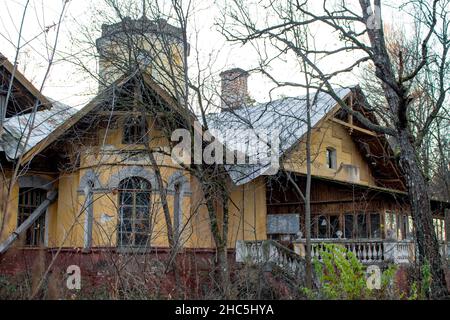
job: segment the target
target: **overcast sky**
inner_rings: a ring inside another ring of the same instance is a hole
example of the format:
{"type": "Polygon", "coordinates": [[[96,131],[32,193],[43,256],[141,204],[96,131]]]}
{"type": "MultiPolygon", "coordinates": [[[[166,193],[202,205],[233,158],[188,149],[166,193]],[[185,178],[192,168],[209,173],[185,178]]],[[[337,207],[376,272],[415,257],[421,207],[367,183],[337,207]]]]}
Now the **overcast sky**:
{"type": "MultiPolygon", "coordinates": [[[[94,39],[99,36],[97,31],[102,23],[101,17],[96,16],[95,11],[101,7],[102,0],[71,0],[68,4],[61,26],[57,50],[57,58],[50,70],[50,75],[45,83],[43,91],[45,95],[75,107],[82,107],[97,91],[97,82],[87,74],[81,72],[73,63],[65,61],[72,55],[77,55],[80,48],[71,41],[83,37],[80,30],[89,29],[91,34],[94,39]]],[[[20,42],[19,61],[19,68],[39,89],[44,75],[48,66],[49,47],[53,46],[57,28],[53,27],[46,33],[41,30],[56,23],[61,12],[63,0],[30,0],[26,13],[20,42]]],[[[208,56],[210,52],[220,50],[218,57],[214,64],[214,70],[217,75],[221,70],[232,67],[251,68],[257,65],[257,57],[253,49],[249,46],[243,47],[236,45],[230,45],[215,28],[214,23],[219,11],[212,1],[195,0],[199,3],[194,17],[196,28],[200,30],[198,47],[204,58],[208,56]]],[[[0,52],[13,62],[15,57],[20,25],[27,0],[0,0],[0,52]]],[[[253,98],[260,102],[268,99],[268,91],[273,84],[259,75],[252,75],[249,80],[249,90],[253,98]]],[[[298,72],[289,61],[277,63],[273,73],[281,79],[291,79],[298,76],[298,72]]],[[[394,23],[399,26],[406,24],[407,19],[393,10],[385,9],[383,13],[383,20],[387,23],[394,23]]],[[[316,30],[315,34],[318,41],[336,43],[333,35],[326,31],[316,30]]],[[[350,76],[343,80],[349,84],[358,81],[350,76]]],[[[334,65],[345,64],[347,57],[342,57],[342,61],[333,61],[334,65]]],[[[282,93],[291,95],[302,94],[291,90],[282,93]]],[[[95,68],[95,61],[91,60],[90,67],[95,68]]],[[[195,39],[191,37],[190,42],[194,46],[195,39]]]]}

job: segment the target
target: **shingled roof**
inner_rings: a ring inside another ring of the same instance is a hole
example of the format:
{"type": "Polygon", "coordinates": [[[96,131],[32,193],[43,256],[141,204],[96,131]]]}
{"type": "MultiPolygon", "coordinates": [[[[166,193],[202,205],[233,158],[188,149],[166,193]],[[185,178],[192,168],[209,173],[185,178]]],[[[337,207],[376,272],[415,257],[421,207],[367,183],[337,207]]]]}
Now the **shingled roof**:
{"type": "MultiPolygon", "coordinates": [[[[267,174],[268,170],[272,170],[271,163],[271,157],[275,156],[277,160],[295,145],[307,131],[306,113],[307,107],[307,97],[303,96],[283,98],[265,103],[260,103],[235,109],[231,111],[225,111],[208,115],[207,120],[210,131],[221,143],[226,145],[227,149],[244,152],[247,156],[257,158],[259,164],[231,165],[226,166],[234,183],[238,185],[244,184],[261,175],[267,174]],[[276,134],[279,138],[279,147],[276,155],[261,154],[256,144],[261,143],[260,133],[266,133],[270,139],[276,134]],[[241,130],[248,130],[244,139],[241,130]],[[255,132],[250,134],[250,140],[248,136],[249,132],[255,132]]],[[[311,108],[311,126],[315,126],[337,103],[331,96],[320,91],[316,96],[313,92],[310,96],[310,100],[313,104],[311,108]]],[[[343,100],[351,91],[352,87],[338,88],[334,91],[343,100]]]]}
{"type": "Polygon", "coordinates": [[[51,101],[52,105],[52,108],[36,112],[33,123],[32,113],[23,114],[6,119],[0,141],[0,151],[4,151],[6,156],[10,160],[17,159],[21,154],[26,152],[38,143],[43,140],[52,132],[61,125],[74,114],[78,110],[57,101],[51,101]],[[24,146],[26,141],[26,146],[24,146]]]}

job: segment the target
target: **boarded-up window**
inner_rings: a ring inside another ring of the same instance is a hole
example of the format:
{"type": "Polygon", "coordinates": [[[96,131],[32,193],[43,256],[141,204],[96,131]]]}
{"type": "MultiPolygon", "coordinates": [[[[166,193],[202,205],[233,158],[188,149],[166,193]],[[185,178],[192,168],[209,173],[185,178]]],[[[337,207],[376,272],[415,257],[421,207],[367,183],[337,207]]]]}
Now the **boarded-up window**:
{"type": "MultiPolygon", "coordinates": [[[[18,226],[22,224],[36,209],[46,198],[46,190],[34,188],[20,188],[19,191],[18,219],[18,226]]],[[[45,214],[41,214],[41,216],[26,230],[25,240],[24,244],[28,246],[39,246],[44,243],[45,229],[45,214]]]]}
{"type": "Polygon", "coordinates": [[[294,235],[298,233],[300,229],[299,214],[268,214],[267,217],[267,234],[292,234],[294,235]]]}

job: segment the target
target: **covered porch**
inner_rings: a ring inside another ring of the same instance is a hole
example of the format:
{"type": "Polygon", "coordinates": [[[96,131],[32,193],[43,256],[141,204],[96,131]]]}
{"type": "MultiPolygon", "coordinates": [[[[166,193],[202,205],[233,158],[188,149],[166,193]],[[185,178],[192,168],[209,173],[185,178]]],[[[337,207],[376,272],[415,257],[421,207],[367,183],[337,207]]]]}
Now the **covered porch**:
{"type": "MultiPolygon", "coordinates": [[[[313,177],[311,191],[311,244],[312,256],[321,259],[320,252],[328,244],[340,244],[354,254],[363,264],[382,264],[386,263],[403,264],[413,263],[415,258],[414,231],[413,221],[410,212],[405,193],[382,188],[370,187],[349,183],[344,183],[313,177]]],[[[266,229],[268,241],[277,243],[299,256],[304,258],[306,250],[306,239],[304,203],[293,187],[294,181],[303,191],[306,181],[304,176],[294,176],[291,182],[280,177],[268,181],[266,186],[267,216],[266,229]]],[[[435,215],[433,220],[437,237],[440,242],[442,257],[448,259],[449,255],[445,218],[448,218],[448,208],[437,202],[432,203],[435,215]]],[[[247,241],[238,244],[236,249],[241,251],[237,256],[243,257],[248,253],[254,253],[258,251],[255,247],[263,243],[247,241]]]]}

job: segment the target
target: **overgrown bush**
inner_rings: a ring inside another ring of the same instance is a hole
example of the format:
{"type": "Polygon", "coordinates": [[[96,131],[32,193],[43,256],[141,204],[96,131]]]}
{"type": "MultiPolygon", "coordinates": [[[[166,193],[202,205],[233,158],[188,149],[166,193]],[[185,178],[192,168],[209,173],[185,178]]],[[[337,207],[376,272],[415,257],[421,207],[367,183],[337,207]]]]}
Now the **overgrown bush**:
{"type": "Polygon", "coordinates": [[[268,273],[260,266],[247,263],[242,266],[242,267],[235,271],[232,280],[232,290],[236,299],[246,299],[244,300],[263,299],[275,300],[287,298],[283,296],[282,283],[277,280],[275,276],[268,273]]]}
{"type": "Polygon", "coordinates": [[[321,262],[315,256],[313,263],[315,274],[315,287],[312,291],[304,288],[300,290],[310,299],[397,299],[401,298],[396,287],[395,279],[396,270],[396,266],[388,266],[380,275],[380,285],[379,290],[368,285],[371,279],[368,278],[367,269],[358,259],[354,253],[339,245],[329,244],[324,244],[322,248],[318,252],[321,258],[321,262]]]}

